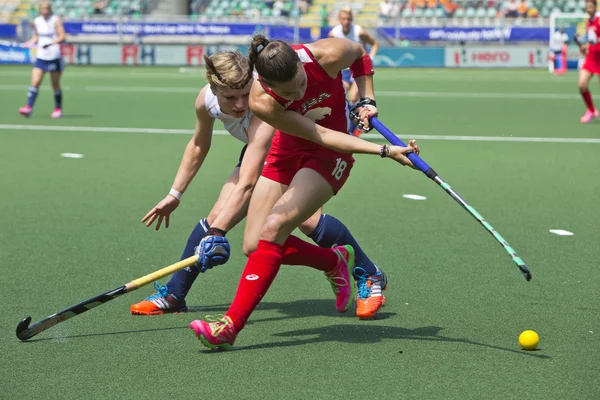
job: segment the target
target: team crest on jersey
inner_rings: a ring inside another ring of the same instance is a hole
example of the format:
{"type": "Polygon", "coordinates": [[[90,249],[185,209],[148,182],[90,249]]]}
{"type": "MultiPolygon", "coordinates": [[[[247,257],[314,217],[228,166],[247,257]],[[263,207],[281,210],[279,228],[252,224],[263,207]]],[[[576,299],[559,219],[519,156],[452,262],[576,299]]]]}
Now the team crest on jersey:
{"type": "Polygon", "coordinates": [[[298,112],[303,115],[304,115],[307,110],[312,107],[331,97],[331,94],[324,92],[322,92],[317,98],[313,98],[306,101],[302,104],[302,109],[298,112]]]}

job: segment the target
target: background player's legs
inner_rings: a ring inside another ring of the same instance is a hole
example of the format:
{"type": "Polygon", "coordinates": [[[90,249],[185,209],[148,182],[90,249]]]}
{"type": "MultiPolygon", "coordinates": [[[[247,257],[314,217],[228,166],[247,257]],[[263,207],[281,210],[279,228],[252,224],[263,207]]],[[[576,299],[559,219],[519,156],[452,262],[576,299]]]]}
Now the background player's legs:
{"type": "MultiPolygon", "coordinates": [[[[358,90],[351,73],[349,69],[344,69],[346,70],[342,70],[342,80],[347,99],[348,113],[355,107],[359,100],[359,95],[358,90]]],[[[348,133],[355,134],[357,127],[351,119],[347,115],[348,121],[348,133]]]]}
{"type": "Polygon", "coordinates": [[[55,108],[52,114],[52,118],[60,118],[62,115],[62,91],[60,85],[60,79],[62,75],[62,71],[56,71],[51,73],[50,71],[51,83],[53,90],[55,102],[55,108]]]}
{"type": "Polygon", "coordinates": [[[318,211],[300,225],[299,229],[321,247],[330,248],[336,245],[343,245],[350,244],[354,249],[356,266],[363,268],[367,275],[373,275],[377,273],[378,269],[363,251],[347,227],[341,221],[330,215],[322,213],[322,207],[318,211]]]}
{"type": "Polygon", "coordinates": [[[19,113],[25,116],[29,116],[31,113],[36,100],[38,95],[39,88],[43,80],[44,72],[41,68],[35,67],[32,70],[31,81],[31,85],[28,90],[27,97],[27,102],[26,106],[19,108],[19,113]]]}
{"type": "MultiPolygon", "coordinates": [[[[350,112],[356,106],[360,99],[358,89],[355,81],[353,78],[351,82],[348,86],[346,90],[348,97],[350,112]]],[[[348,117],[351,129],[349,133],[355,136],[359,136],[362,132],[354,122],[348,117]]]]}
{"type": "Polygon", "coordinates": [[[598,113],[595,108],[593,102],[591,94],[589,90],[589,82],[593,74],[589,71],[585,69],[581,69],[579,72],[579,77],[578,84],[580,91],[582,97],[587,108],[585,114],[581,117],[580,122],[583,123],[588,123],[594,118],[598,118],[598,113]]]}
{"type": "Polygon", "coordinates": [[[359,98],[359,94],[357,86],[354,80],[353,80],[349,87],[349,89],[347,89],[348,93],[348,98],[351,103],[351,104],[355,105],[360,100],[359,98]]]}
{"type": "MultiPolygon", "coordinates": [[[[223,186],[217,200],[207,218],[200,220],[193,230],[189,237],[181,257],[182,260],[191,256],[194,254],[194,249],[206,234],[211,224],[219,214],[223,208],[233,189],[239,180],[239,172],[240,168],[236,167],[223,186]]],[[[183,301],[196,278],[201,270],[196,266],[192,266],[179,271],[174,274],[167,284],[169,293],[174,295],[177,299],[183,301]]]]}

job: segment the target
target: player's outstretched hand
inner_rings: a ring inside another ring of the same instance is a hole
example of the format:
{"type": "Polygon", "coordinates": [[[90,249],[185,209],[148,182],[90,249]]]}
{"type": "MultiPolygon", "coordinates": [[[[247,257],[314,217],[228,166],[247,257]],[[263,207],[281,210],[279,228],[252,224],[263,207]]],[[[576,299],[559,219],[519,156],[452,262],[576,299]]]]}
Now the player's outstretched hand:
{"type": "Polygon", "coordinates": [[[163,219],[165,220],[165,228],[169,228],[169,221],[170,215],[179,205],[180,201],[171,195],[167,195],[164,199],[160,201],[157,205],[146,214],[140,222],[145,223],[146,227],[150,227],[156,219],[158,221],[154,230],[159,230],[162,223],[163,219]]]}
{"type": "Polygon", "coordinates": [[[409,141],[408,147],[394,146],[390,146],[389,149],[388,157],[393,159],[399,163],[403,165],[409,166],[414,169],[418,169],[410,160],[407,156],[408,154],[413,153],[420,154],[420,150],[416,143],[415,139],[409,141]]]}

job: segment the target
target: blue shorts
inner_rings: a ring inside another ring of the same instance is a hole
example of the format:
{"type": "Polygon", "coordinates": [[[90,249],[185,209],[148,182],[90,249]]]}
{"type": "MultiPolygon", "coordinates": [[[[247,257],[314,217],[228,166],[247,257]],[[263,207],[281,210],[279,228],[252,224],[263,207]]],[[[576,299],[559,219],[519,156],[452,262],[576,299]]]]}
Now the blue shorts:
{"type": "Polygon", "coordinates": [[[34,66],[34,68],[38,68],[44,71],[45,72],[62,72],[64,68],[64,66],[63,62],[61,58],[53,60],[46,60],[36,59],[34,66]]]}
{"type": "Polygon", "coordinates": [[[345,69],[341,71],[342,73],[342,81],[350,84],[354,83],[354,79],[350,70],[349,69],[345,69]]]}

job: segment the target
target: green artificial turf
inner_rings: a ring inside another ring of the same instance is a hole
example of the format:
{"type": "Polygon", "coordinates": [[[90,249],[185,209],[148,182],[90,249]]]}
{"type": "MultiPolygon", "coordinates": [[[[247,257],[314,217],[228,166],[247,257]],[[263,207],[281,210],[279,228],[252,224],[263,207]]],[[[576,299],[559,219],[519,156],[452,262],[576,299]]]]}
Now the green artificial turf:
{"type": "Polygon", "coordinates": [[[537,71],[381,70],[375,76],[381,120],[406,140],[415,135],[537,137],[541,142],[419,140],[423,158],[506,238],[532,270],[533,280],[528,284],[497,242],[440,188],[420,173],[373,156],[359,156],[346,187],[324,209],[347,224],[368,255],[388,273],[387,304],[377,321],[358,321],[353,312],[337,315],[330,288],[321,273],[307,268],[285,266],[230,353],[206,351],[187,326],[191,320],[227,311],[246,260],[241,251],[243,224],[228,234],[234,252],[229,263],[201,275],[188,296],[189,313],[154,317],[129,316],[128,307],[153,292],[146,287],[56,326],[25,343],[13,334],[19,320],[30,314],[34,321],[177,261],[194,223],[206,216],[237,159],[242,144],[227,136],[215,136],[209,157],[171,219],[171,228],[154,232],[139,221],[168,192],[190,134],[166,134],[165,129],[194,129],[194,99],[203,82],[203,71],[172,68],[67,68],[64,79],[64,119],[51,121],[52,96],[46,81],[31,119],[25,120],[15,112],[24,102],[30,71],[27,67],[0,67],[0,245],[2,280],[0,398],[76,399],[145,398],[383,399],[590,399],[599,398],[599,262],[600,143],[544,143],[545,138],[600,138],[599,124],[580,125],[583,103],[577,96],[575,73],[556,77],[537,71]],[[516,338],[525,329],[537,330],[541,339],[538,351],[521,351],[516,338]],[[566,229],[575,236],[554,236],[549,229],[566,229]],[[428,197],[424,202],[402,198],[403,193],[428,197]],[[61,158],[60,153],[81,153],[84,159],[61,158]],[[114,132],[92,132],[89,127],[114,127],[114,132]],[[142,133],[143,128],[158,129],[160,133],[142,133]]]}

